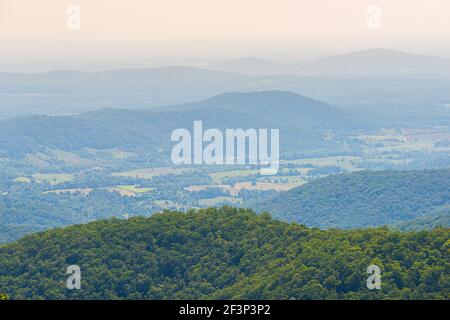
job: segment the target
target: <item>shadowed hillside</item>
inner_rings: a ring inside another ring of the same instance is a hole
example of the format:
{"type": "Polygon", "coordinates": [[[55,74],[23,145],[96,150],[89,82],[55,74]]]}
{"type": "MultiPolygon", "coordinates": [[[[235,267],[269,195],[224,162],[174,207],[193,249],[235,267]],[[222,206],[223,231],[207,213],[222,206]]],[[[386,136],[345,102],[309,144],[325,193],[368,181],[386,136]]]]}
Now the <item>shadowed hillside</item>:
{"type": "Polygon", "coordinates": [[[301,222],[310,226],[324,227],[353,228],[385,225],[417,218],[430,212],[439,207],[450,203],[450,170],[404,171],[368,171],[325,177],[293,189],[274,198],[263,201],[256,206],[258,211],[269,211],[276,217],[284,220],[301,222]]]}

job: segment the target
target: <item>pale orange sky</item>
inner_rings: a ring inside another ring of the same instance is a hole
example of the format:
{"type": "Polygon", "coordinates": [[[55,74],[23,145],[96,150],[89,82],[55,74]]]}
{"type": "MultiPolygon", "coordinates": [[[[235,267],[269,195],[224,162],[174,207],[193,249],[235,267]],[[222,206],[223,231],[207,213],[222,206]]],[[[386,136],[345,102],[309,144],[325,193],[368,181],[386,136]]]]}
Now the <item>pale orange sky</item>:
{"type": "MultiPolygon", "coordinates": [[[[220,58],[250,55],[291,59],[292,57],[307,58],[314,56],[375,47],[383,47],[450,56],[450,0],[247,0],[38,0],[0,0],[0,48],[4,49],[0,58],[5,58],[5,51],[16,59],[20,59],[20,51],[34,50],[36,43],[26,39],[35,38],[70,43],[72,52],[83,52],[84,59],[89,59],[84,48],[94,45],[94,53],[101,55],[101,46],[125,58],[144,48],[147,56],[189,58],[220,58]],[[75,3],[81,7],[81,31],[71,31],[66,28],[66,7],[75,3]],[[366,27],[367,7],[373,4],[381,8],[381,29],[377,31],[370,30],[366,27]],[[118,49],[117,44],[130,43],[128,49],[118,49]]],[[[47,50],[41,45],[35,56],[44,56],[58,50],[47,50]]]]}
{"type": "Polygon", "coordinates": [[[428,35],[450,34],[450,1],[446,0],[319,0],[309,1],[295,0],[125,0],[0,0],[4,27],[0,31],[0,36],[17,37],[40,37],[66,39],[70,37],[65,27],[66,8],[72,4],[78,4],[82,11],[82,32],[76,35],[80,38],[89,40],[162,39],[178,40],[187,38],[216,39],[239,37],[287,37],[336,35],[343,36],[357,36],[365,34],[366,9],[370,3],[379,5],[382,10],[382,29],[393,36],[404,35],[428,35]]]}

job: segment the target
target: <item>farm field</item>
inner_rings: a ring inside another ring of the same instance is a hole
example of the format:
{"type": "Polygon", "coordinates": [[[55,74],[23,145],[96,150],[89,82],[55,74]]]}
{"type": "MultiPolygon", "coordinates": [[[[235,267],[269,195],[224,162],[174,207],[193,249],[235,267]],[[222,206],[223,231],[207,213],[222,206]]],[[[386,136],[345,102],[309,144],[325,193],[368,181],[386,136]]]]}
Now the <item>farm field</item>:
{"type": "Polygon", "coordinates": [[[74,179],[74,175],[72,174],[45,174],[37,173],[32,175],[35,180],[39,183],[44,182],[48,183],[51,185],[55,185],[63,183],[72,181],[74,179]]]}
{"type": "Polygon", "coordinates": [[[143,193],[147,193],[152,191],[156,189],[152,188],[150,188],[138,187],[134,185],[122,185],[124,186],[119,186],[115,189],[118,189],[131,192],[137,194],[143,193]]]}
{"type": "Polygon", "coordinates": [[[125,185],[121,186],[117,186],[108,188],[73,188],[63,189],[49,190],[42,193],[45,194],[62,194],[66,193],[73,194],[89,195],[93,190],[107,190],[110,192],[116,192],[123,196],[135,196],[139,194],[149,193],[155,189],[153,188],[142,188],[132,185],[125,185]]]}
{"type": "Polygon", "coordinates": [[[238,198],[232,197],[228,197],[220,196],[222,197],[209,198],[205,199],[201,199],[198,201],[198,205],[207,207],[211,206],[215,206],[223,204],[238,204],[242,202],[242,200],[238,198]]]}
{"type": "Polygon", "coordinates": [[[219,184],[221,183],[223,179],[228,178],[238,177],[247,176],[259,175],[260,171],[257,169],[252,170],[250,169],[246,169],[242,170],[235,170],[223,171],[211,173],[209,175],[212,179],[214,184],[219,184]]]}
{"type": "Polygon", "coordinates": [[[171,174],[175,174],[177,175],[182,174],[188,171],[188,169],[177,168],[165,167],[160,167],[158,168],[146,168],[127,171],[122,172],[118,172],[112,173],[113,176],[122,177],[131,177],[143,179],[152,179],[153,177],[167,175],[171,174]]]}
{"type": "Polygon", "coordinates": [[[286,164],[303,165],[305,166],[310,165],[319,167],[332,166],[336,166],[348,171],[355,171],[360,169],[356,165],[359,160],[361,160],[361,157],[351,156],[331,156],[333,157],[309,158],[298,159],[292,160],[282,161],[282,164],[286,164]]]}
{"type": "Polygon", "coordinates": [[[30,183],[33,181],[28,177],[18,177],[14,179],[14,182],[23,183],[30,183]]]}

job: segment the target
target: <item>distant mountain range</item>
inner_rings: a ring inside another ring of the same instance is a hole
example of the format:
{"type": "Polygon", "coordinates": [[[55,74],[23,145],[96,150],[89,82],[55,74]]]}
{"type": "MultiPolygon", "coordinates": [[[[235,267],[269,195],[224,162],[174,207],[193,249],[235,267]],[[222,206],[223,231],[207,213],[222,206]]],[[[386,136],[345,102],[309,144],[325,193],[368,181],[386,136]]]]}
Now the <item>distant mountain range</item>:
{"type": "Polygon", "coordinates": [[[128,69],[97,72],[59,71],[45,73],[23,74],[0,73],[0,111],[6,115],[11,114],[35,113],[46,114],[72,112],[81,112],[104,108],[148,108],[197,100],[227,91],[235,91],[244,88],[250,88],[250,83],[254,81],[245,76],[181,66],[171,66],[167,67],[143,69],[128,69]]]}
{"type": "Polygon", "coordinates": [[[278,63],[265,60],[258,58],[243,58],[210,65],[208,69],[251,75],[262,75],[285,74],[316,77],[334,77],[341,78],[364,77],[380,77],[385,78],[394,77],[398,78],[413,77],[423,78],[432,77],[450,77],[450,59],[432,56],[413,54],[394,50],[377,48],[345,54],[327,57],[312,61],[299,63],[278,63]]]}
{"type": "MultiPolygon", "coordinates": [[[[283,220],[294,221],[308,225],[324,228],[356,228],[386,225],[390,225],[406,221],[413,221],[414,224],[421,223],[425,226],[448,226],[448,210],[441,209],[450,204],[450,169],[444,170],[406,171],[365,171],[325,177],[316,180],[281,194],[274,198],[265,200],[254,207],[258,211],[268,211],[278,218],[283,220]],[[437,223],[433,224],[433,220],[438,215],[444,215],[440,219],[444,224],[437,223]],[[430,220],[430,224],[423,220],[430,220]]],[[[404,225],[405,229],[414,228],[404,225]]]]}
{"type": "Polygon", "coordinates": [[[0,119],[17,115],[30,114],[70,114],[107,108],[146,109],[196,101],[226,92],[242,92],[280,90],[306,95],[342,108],[355,110],[371,118],[381,118],[384,123],[409,121],[430,123],[431,120],[442,126],[450,111],[444,107],[450,103],[450,71],[448,59],[410,54],[384,49],[374,49],[365,51],[325,58],[306,63],[280,64],[256,58],[247,58],[230,61],[209,66],[210,70],[183,66],[174,66],[140,69],[129,69],[95,72],[61,71],[42,73],[0,73],[0,119]]]}

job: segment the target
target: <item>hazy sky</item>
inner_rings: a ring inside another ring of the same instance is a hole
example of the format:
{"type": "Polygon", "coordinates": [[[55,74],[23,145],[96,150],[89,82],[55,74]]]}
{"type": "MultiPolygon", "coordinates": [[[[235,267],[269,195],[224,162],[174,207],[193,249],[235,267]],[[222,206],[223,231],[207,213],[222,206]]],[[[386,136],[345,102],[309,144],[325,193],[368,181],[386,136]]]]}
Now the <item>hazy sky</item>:
{"type": "Polygon", "coordinates": [[[170,60],[221,59],[243,56],[256,56],[281,60],[302,60],[324,55],[374,47],[385,47],[423,53],[435,54],[450,57],[450,0],[233,0],[10,0],[0,0],[0,67],[6,65],[27,67],[42,61],[41,67],[53,68],[90,63],[90,67],[102,67],[101,63],[120,64],[140,63],[149,64],[162,59],[170,60]],[[65,12],[70,5],[78,5],[80,9],[80,30],[69,30],[66,22],[75,15],[65,12]],[[380,10],[379,29],[369,29],[367,20],[374,17],[373,7],[367,11],[370,5],[378,6],[380,10]]]}

